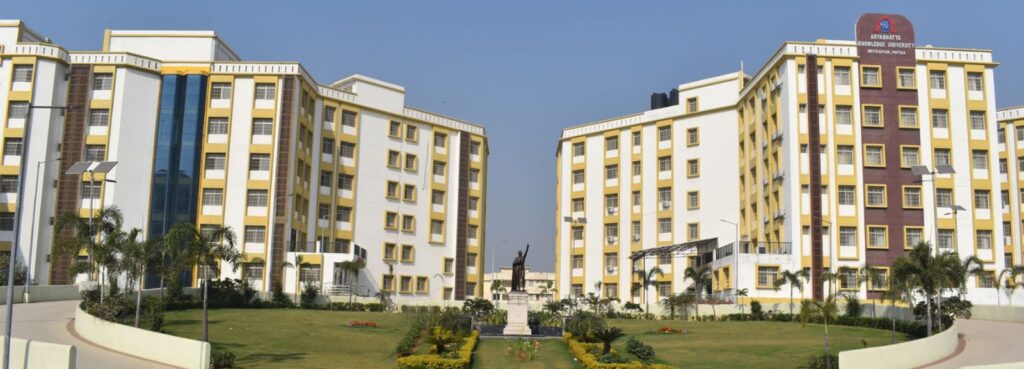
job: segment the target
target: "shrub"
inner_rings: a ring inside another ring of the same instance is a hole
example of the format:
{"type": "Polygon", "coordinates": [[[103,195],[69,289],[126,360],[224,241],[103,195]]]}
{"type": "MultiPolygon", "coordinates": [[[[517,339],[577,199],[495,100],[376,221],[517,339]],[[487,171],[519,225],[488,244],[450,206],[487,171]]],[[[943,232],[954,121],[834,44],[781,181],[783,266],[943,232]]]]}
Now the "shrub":
{"type": "Polygon", "coordinates": [[[566,334],[564,338],[569,348],[570,354],[582,365],[584,369],[674,369],[674,367],[662,364],[650,364],[637,361],[626,363],[605,363],[600,361],[598,357],[593,354],[593,352],[601,353],[601,344],[585,343],[577,341],[571,334],[566,334]]]}
{"type": "Polygon", "coordinates": [[[610,353],[603,354],[597,359],[599,363],[611,363],[615,364],[624,363],[630,362],[624,358],[620,354],[613,352],[608,352],[610,353]]]}
{"type": "Polygon", "coordinates": [[[144,310],[143,315],[143,321],[148,329],[155,332],[163,332],[164,318],[164,302],[155,297],[145,297],[143,301],[144,310]]]}
{"type": "Polygon", "coordinates": [[[385,305],[381,303],[369,303],[363,305],[365,309],[365,311],[374,312],[383,312],[385,309],[385,305]]]}
{"type": "Polygon", "coordinates": [[[421,316],[415,318],[410,324],[408,329],[403,337],[398,343],[395,352],[398,357],[407,356],[412,353],[412,351],[418,339],[426,324],[426,320],[421,316]]]}
{"type": "Polygon", "coordinates": [[[318,296],[320,291],[320,287],[318,283],[305,283],[303,286],[300,297],[300,307],[306,309],[311,309],[317,307],[316,300],[318,296]]]}
{"type": "Polygon", "coordinates": [[[761,303],[757,300],[753,300],[750,304],[750,311],[751,311],[750,315],[756,320],[760,320],[764,314],[761,303]]]}
{"type": "Polygon", "coordinates": [[[858,298],[854,295],[847,295],[846,297],[845,316],[851,318],[859,318],[862,314],[863,308],[858,298]]]}
{"type": "Polygon", "coordinates": [[[398,358],[398,369],[470,369],[472,362],[472,355],[478,341],[479,336],[479,332],[473,331],[469,336],[465,338],[464,342],[457,352],[457,358],[443,357],[436,355],[415,355],[398,358]]]}
{"type": "Polygon", "coordinates": [[[235,364],[236,356],[233,352],[227,351],[221,351],[213,351],[211,355],[211,364],[212,368],[217,369],[224,369],[235,368],[235,364]]]}
{"type": "Polygon", "coordinates": [[[271,287],[271,305],[274,307],[291,307],[293,306],[292,302],[283,291],[283,288],[280,283],[273,283],[271,287]]]}
{"type": "Polygon", "coordinates": [[[590,312],[583,311],[578,313],[566,321],[564,330],[583,341],[588,342],[592,340],[592,333],[600,329],[605,328],[605,323],[603,319],[596,315],[590,312]]]}
{"type": "Polygon", "coordinates": [[[654,348],[650,346],[635,338],[631,338],[627,341],[626,348],[627,352],[635,356],[642,361],[647,362],[654,358],[655,354],[654,348]]]}
{"type": "Polygon", "coordinates": [[[831,362],[826,361],[826,357],[823,353],[818,355],[814,355],[808,358],[805,365],[804,365],[799,368],[806,369],[838,369],[839,367],[838,356],[833,354],[828,356],[831,362]]]}
{"type": "Polygon", "coordinates": [[[539,340],[525,340],[521,338],[507,341],[506,355],[510,356],[517,361],[530,361],[540,350],[541,345],[539,340]]]}

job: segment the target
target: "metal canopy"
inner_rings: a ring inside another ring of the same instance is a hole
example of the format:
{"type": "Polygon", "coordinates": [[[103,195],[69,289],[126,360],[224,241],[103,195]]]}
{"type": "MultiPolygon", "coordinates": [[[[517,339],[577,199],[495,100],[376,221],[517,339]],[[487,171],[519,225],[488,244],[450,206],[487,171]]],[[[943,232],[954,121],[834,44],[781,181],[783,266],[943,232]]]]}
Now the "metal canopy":
{"type": "Polygon", "coordinates": [[[693,249],[697,249],[703,247],[707,247],[716,248],[718,243],[717,238],[710,238],[708,239],[704,239],[665,246],[637,251],[630,255],[630,260],[635,261],[650,256],[683,254],[682,253],[693,249]]]}
{"type": "Polygon", "coordinates": [[[92,162],[75,162],[64,174],[71,175],[80,175],[87,171],[92,164],[92,162]]]}
{"type": "Polygon", "coordinates": [[[98,162],[91,172],[96,173],[105,174],[110,172],[116,166],[118,162],[114,161],[104,161],[102,162],[98,162]]]}
{"type": "Polygon", "coordinates": [[[963,211],[968,210],[962,206],[958,205],[953,205],[952,208],[952,210],[956,212],[957,211],[963,211]]]}
{"type": "Polygon", "coordinates": [[[117,165],[118,161],[105,161],[99,162],[81,161],[74,164],[64,173],[68,175],[81,175],[87,172],[95,174],[97,173],[102,174],[108,173],[117,165]]]}
{"type": "Polygon", "coordinates": [[[927,167],[923,165],[916,165],[911,167],[912,173],[919,176],[927,175],[931,174],[931,172],[928,167],[927,167]]]}

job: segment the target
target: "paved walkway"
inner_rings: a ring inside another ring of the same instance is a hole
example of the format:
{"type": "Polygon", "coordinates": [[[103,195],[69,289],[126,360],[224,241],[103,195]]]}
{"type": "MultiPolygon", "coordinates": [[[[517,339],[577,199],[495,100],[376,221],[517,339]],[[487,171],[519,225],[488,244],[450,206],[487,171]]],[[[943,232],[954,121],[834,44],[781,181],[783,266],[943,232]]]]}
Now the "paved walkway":
{"type": "MultiPolygon", "coordinates": [[[[83,340],[72,333],[75,308],[81,301],[58,301],[26,304],[15,304],[13,333],[15,337],[31,339],[60,344],[75,345],[77,352],[77,369],[96,369],[173,368],[167,366],[103,348],[83,340]]],[[[0,305],[0,324],[4,324],[6,320],[6,305],[0,305]]]]}
{"type": "Polygon", "coordinates": [[[925,367],[927,368],[944,369],[955,369],[963,366],[992,364],[1024,361],[1024,324],[1019,323],[979,320],[960,319],[958,323],[960,327],[961,340],[965,345],[963,351],[934,364],[925,367]]]}

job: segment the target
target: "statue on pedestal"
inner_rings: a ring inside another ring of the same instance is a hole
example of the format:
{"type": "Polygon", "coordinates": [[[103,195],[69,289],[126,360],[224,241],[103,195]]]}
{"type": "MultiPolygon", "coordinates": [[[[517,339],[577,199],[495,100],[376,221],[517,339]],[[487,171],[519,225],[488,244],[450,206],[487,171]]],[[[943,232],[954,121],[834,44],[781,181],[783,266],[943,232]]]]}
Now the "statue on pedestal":
{"type": "Polygon", "coordinates": [[[520,250],[514,260],[512,270],[512,282],[511,291],[525,291],[526,286],[525,279],[526,281],[525,270],[525,260],[529,251],[529,244],[527,244],[525,251],[520,250]]]}
{"type": "Polygon", "coordinates": [[[529,296],[526,290],[526,273],[525,262],[529,249],[529,243],[524,251],[519,251],[513,263],[512,272],[511,291],[508,295],[509,297],[507,307],[507,323],[502,333],[507,336],[529,336],[533,333],[528,324],[529,296]]]}

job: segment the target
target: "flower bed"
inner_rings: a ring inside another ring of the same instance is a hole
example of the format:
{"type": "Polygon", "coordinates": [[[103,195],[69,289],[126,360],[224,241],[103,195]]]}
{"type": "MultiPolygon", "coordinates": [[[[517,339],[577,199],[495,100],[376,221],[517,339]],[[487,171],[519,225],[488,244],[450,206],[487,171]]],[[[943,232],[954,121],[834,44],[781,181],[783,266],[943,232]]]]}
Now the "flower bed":
{"type": "Polygon", "coordinates": [[[351,321],[346,324],[350,327],[360,327],[373,328],[377,328],[379,327],[377,323],[370,321],[351,321]]]}
{"type": "Polygon", "coordinates": [[[662,327],[655,331],[659,333],[670,334],[685,334],[686,332],[685,330],[668,327],[662,327]]]}
{"type": "Polygon", "coordinates": [[[675,369],[674,367],[662,364],[650,364],[637,361],[626,363],[603,363],[599,362],[597,357],[590,352],[601,349],[601,344],[580,342],[574,339],[571,334],[566,334],[564,338],[569,348],[570,354],[586,369],[675,369]]]}
{"type": "Polygon", "coordinates": [[[473,331],[465,339],[463,346],[458,350],[458,358],[445,358],[434,354],[414,355],[402,357],[398,359],[398,365],[399,369],[470,369],[472,362],[472,356],[478,341],[479,335],[479,331],[473,331]]]}

